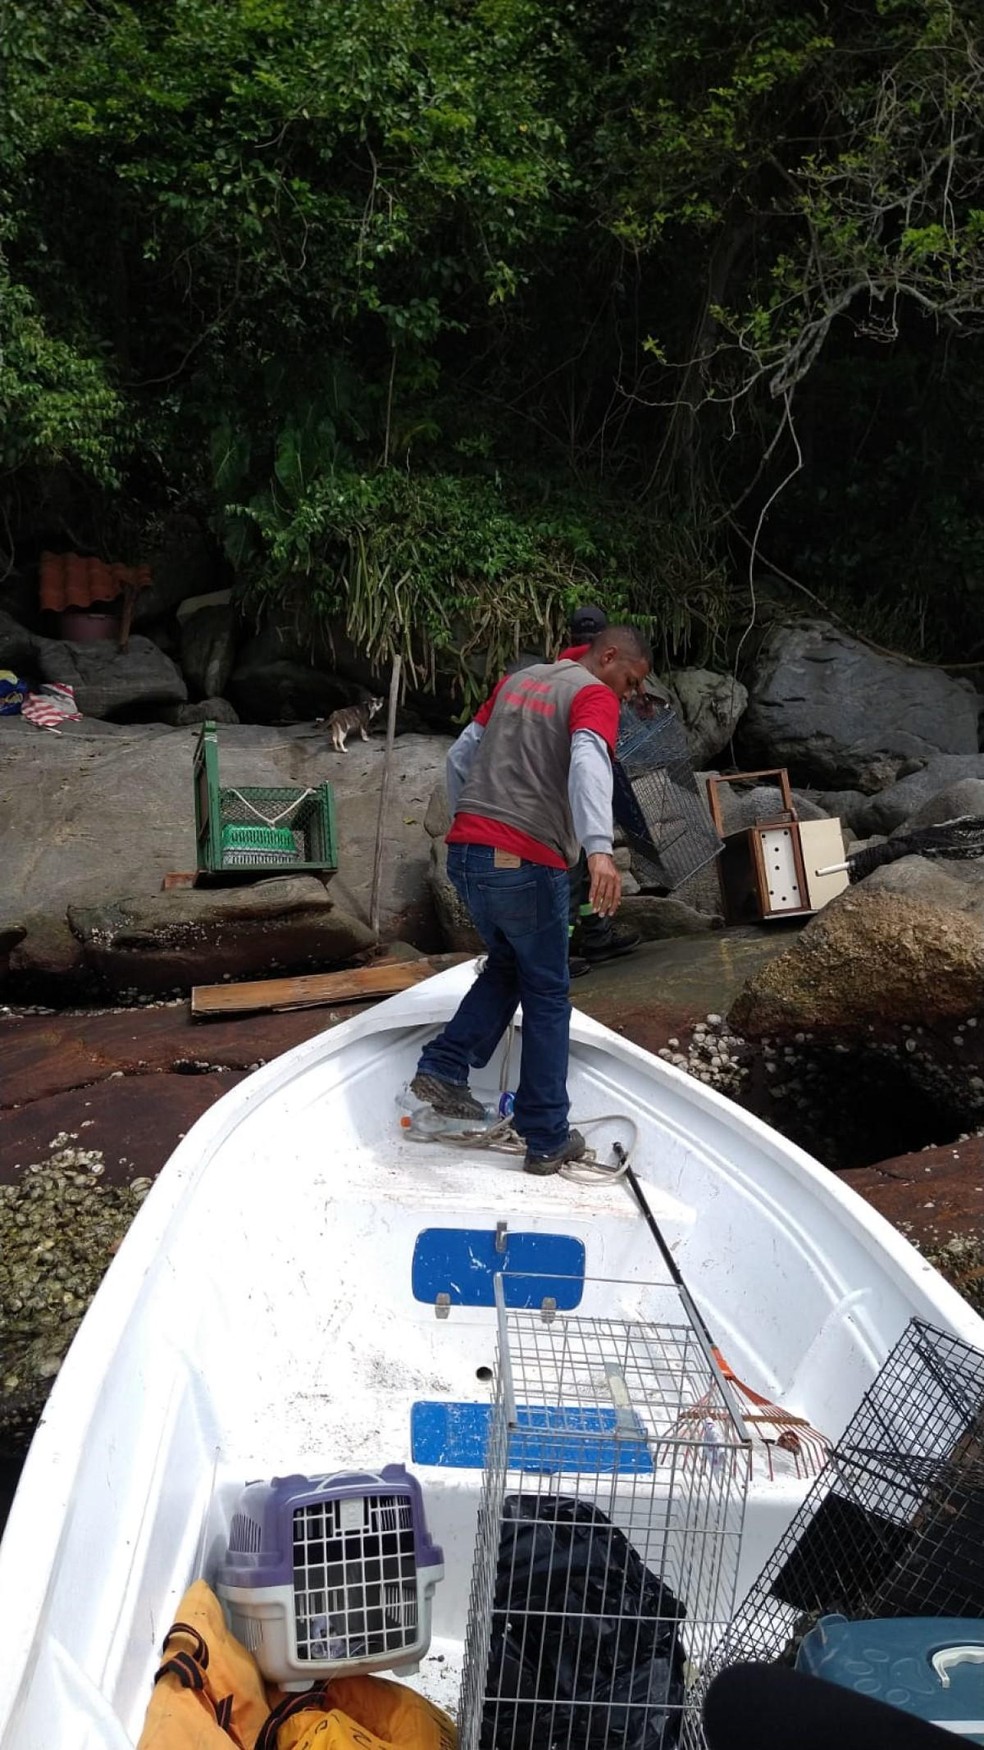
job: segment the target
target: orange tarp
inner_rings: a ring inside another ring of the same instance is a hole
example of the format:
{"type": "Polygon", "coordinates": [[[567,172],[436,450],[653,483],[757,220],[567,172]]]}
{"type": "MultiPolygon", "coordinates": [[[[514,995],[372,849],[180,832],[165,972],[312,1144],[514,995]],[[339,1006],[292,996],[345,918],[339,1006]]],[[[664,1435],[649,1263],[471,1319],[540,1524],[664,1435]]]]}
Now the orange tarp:
{"type": "Polygon", "coordinates": [[[95,602],[115,600],[129,585],[135,591],[151,584],[151,572],[148,566],[129,567],[118,563],[108,564],[94,557],[83,557],[72,553],[60,554],[45,552],[41,554],[39,595],[41,608],[61,613],[68,607],[85,608],[95,602]]]}

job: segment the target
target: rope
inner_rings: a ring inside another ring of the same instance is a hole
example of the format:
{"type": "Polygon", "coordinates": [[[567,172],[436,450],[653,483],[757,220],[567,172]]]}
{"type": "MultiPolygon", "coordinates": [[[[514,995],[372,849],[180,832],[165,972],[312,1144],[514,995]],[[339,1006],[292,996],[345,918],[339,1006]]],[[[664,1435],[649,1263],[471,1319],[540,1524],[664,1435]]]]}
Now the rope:
{"type": "MultiPolygon", "coordinates": [[[[578,1120],[583,1131],[601,1124],[614,1122],[630,1126],[632,1140],[629,1147],[620,1147],[617,1161],[610,1165],[600,1162],[594,1149],[589,1147],[579,1160],[566,1162],[559,1168],[559,1175],[575,1183],[597,1185],[617,1182],[627,1173],[631,1153],[638,1139],[638,1127],[626,1114],[614,1113],[578,1120]]],[[[495,1123],[469,1130],[440,1131],[432,1130],[419,1134],[416,1140],[441,1143],[448,1146],[482,1149],[512,1154],[526,1154],[526,1142],[516,1131],[511,1119],[500,1119],[495,1123]]]]}
{"type": "Polygon", "coordinates": [[[234,796],[244,807],[270,828],[275,827],[287,815],[292,813],[305,800],[310,796],[317,794],[316,788],[309,787],[303,791],[277,814],[270,816],[266,815],[236,789],[224,786],[226,794],[234,796]]]}
{"type": "Polygon", "coordinates": [[[508,1086],[509,1068],[515,1034],[515,1020],[511,1020],[506,1031],[503,1053],[500,1065],[499,1088],[501,1094],[507,1091],[508,1086]]]}
{"type": "Polygon", "coordinates": [[[485,1124],[472,1130],[457,1129],[445,1131],[429,1129],[423,1132],[416,1132],[411,1128],[408,1133],[410,1138],[422,1142],[436,1142],[449,1146],[494,1150],[508,1153],[525,1152],[525,1142],[515,1132],[511,1118],[503,1118],[492,1124],[485,1124]]]}
{"type": "Polygon", "coordinates": [[[560,1169],[560,1176],[573,1182],[588,1185],[598,1185],[617,1182],[623,1178],[628,1170],[631,1154],[638,1140],[638,1128],[634,1120],[622,1113],[614,1113],[580,1120],[579,1125],[584,1131],[601,1124],[614,1123],[627,1125],[631,1132],[631,1141],[628,1146],[620,1145],[616,1150],[616,1161],[609,1165],[598,1160],[595,1148],[588,1149],[580,1160],[567,1162],[560,1169]]]}

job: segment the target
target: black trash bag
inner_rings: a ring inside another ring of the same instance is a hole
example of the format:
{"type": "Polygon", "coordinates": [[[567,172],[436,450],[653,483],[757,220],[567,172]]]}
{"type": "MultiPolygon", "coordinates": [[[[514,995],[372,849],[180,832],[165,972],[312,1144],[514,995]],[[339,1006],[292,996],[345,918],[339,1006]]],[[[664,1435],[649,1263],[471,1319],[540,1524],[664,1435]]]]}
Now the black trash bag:
{"type": "Polygon", "coordinates": [[[648,1570],[623,1534],[599,1509],[571,1498],[518,1495],[505,1501],[495,1588],[481,1750],[676,1750],[684,1691],[684,1658],[678,1630],[686,1611],[667,1586],[648,1570]]]}

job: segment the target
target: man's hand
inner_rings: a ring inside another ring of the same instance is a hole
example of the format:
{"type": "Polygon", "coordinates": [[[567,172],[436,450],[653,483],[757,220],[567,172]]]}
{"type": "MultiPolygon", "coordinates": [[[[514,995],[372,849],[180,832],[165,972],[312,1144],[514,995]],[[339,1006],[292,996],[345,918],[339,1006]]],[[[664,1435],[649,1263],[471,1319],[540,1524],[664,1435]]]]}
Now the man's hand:
{"type": "Polygon", "coordinates": [[[609,853],[596,853],[588,856],[587,860],[590,877],[589,901],[593,909],[600,917],[611,917],[618,909],[621,898],[621,875],[609,853]]]}

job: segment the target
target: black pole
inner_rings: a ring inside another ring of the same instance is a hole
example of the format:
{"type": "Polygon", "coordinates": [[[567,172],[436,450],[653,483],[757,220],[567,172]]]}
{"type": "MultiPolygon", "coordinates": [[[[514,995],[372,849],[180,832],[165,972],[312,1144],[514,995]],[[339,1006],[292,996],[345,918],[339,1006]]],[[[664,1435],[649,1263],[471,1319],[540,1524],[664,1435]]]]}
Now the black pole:
{"type": "Polygon", "coordinates": [[[716,1353],[715,1344],[701,1313],[694,1302],[678,1265],[661,1231],[633,1167],[628,1163],[622,1146],[616,1142],[614,1147],[624,1166],[624,1173],[647,1225],[656,1243],[674,1284],[684,1298],[689,1311],[709,1348],[716,1353]]]}

